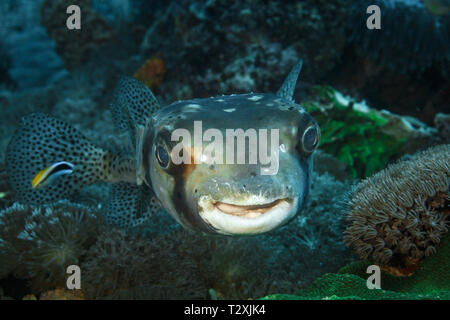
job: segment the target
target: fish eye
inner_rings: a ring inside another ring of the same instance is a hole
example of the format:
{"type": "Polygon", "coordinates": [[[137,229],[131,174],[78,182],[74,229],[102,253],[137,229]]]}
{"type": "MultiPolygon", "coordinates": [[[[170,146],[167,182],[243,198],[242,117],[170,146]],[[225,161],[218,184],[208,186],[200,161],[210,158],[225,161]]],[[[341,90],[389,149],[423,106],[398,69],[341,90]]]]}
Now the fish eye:
{"type": "Polygon", "coordinates": [[[160,146],[157,146],[155,152],[155,156],[160,166],[165,169],[168,167],[169,163],[169,155],[167,151],[164,147],[160,146]]]}
{"type": "Polygon", "coordinates": [[[302,147],[305,152],[310,153],[314,151],[314,150],[318,145],[320,138],[320,132],[317,126],[315,125],[310,125],[304,132],[302,138],[302,147]]]}

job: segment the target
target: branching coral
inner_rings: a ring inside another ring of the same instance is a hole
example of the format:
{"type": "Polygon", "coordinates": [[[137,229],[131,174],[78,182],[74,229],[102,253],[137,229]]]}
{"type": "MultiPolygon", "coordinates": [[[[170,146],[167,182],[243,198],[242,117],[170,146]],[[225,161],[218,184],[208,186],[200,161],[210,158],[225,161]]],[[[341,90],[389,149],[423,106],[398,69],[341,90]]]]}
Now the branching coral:
{"type": "Polygon", "coordinates": [[[409,267],[426,257],[436,252],[436,247],[443,235],[448,231],[450,214],[449,207],[450,145],[441,145],[429,149],[418,154],[411,159],[402,161],[392,165],[371,177],[360,182],[354,189],[350,198],[348,215],[349,225],[344,233],[344,240],[347,245],[355,249],[357,254],[364,259],[369,259],[384,265],[389,263],[403,267],[409,267]]]}
{"type": "Polygon", "coordinates": [[[0,212],[0,233],[1,245],[8,249],[0,252],[0,258],[2,270],[0,275],[4,276],[13,271],[16,277],[27,279],[31,279],[32,290],[37,293],[45,289],[49,289],[66,284],[66,268],[70,265],[79,263],[86,250],[93,242],[98,230],[99,212],[92,208],[74,204],[66,201],[61,201],[55,204],[37,207],[15,204],[11,207],[0,212]],[[8,261],[7,265],[2,262],[8,261]],[[8,269],[3,266],[8,265],[8,269]]]}

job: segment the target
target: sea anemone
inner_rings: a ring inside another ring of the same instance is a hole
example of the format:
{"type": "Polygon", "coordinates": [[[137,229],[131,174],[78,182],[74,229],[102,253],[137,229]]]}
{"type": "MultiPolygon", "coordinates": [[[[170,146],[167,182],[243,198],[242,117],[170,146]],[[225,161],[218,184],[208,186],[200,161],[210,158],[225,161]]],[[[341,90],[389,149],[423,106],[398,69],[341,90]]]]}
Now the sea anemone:
{"type": "Polygon", "coordinates": [[[352,247],[361,258],[372,260],[382,265],[397,265],[401,267],[408,267],[419,262],[425,257],[435,253],[437,244],[449,228],[450,221],[449,200],[450,145],[439,145],[417,154],[408,160],[401,161],[386,168],[373,176],[362,181],[357,185],[350,196],[347,218],[349,223],[344,233],[344,241],[348,247],[352,247]]]}
{"type": "Polygon", "coordinates": [[[361,53],[370,55],[377,61],[395,71],[406,73],[413,71],[422,71],[433,65],[445,74],[450,69],[450,24],[448,14],[439,14],[434,10],[429,10],[424,1],[414,0],[366,0],[364,1],[354,1],[350,11],[349,19],[350,41],[357,46],[361,53]],[[381,15],[381,30],[371,30],[366,27],[366,21],[369,16],[366,11],[370,5],[376,5],[380,7],[381,15]]]}
{"type": "Polygon", "coordinates": [[[221,238],[202,236],[183,230],[175,231],[160,237],[149,239],[129,234],[119,229],[110,229],[103,232],[99,237],[96,244],[92,246],[81,267],[83,271],[83,289],[90,299],[114,298],[127,299],[210,299],[212,291],[219,298],[233,299],[256,298],[274,291],[282,291],[293,290],[293,279],[287,280],[283,268],[272,268],[273,263],[270,259],[273,251],[261,243],[261,239],[239,238],[221,238]]]}
{"type": "Polygon", "coordinates": [[[18,267],[20,267],[21,261],[21,252],[30,248],[30,244],[27,242],[19,238],[19,236],[24,229],[26,223],[25,221],[30,212],[27,208],[17,203],[8,208],[1,211],[0,212],[0,279],[5,277],[18,267]]]}
{"type": "Polygon", "coordinates": [[[82,269],[84,274],[83,287],[89,298],[118,298],[121,291],[137,286],[148,279],[148,273],[154,257],[153,249],[150,241],[133,235],[127,235],[124,230],[116,228],[112,228],[103,231],[98,237],[97,241],[90,249],[84,263],[82,265],[82,269]]]}
{"type": "Polygon", "coordinates": [[[38,207],[23,205],[16,203],[11,207],[0,212],[0,244],[9,250],[0,251],[0,261],[9,261],[9,270],[2,270],[3,275],[14,270],[14,276],[31,280],[32,291],[37,293],[49,289],[65,285],[67,275],[66,268],[70,265],[79,263],[87,248],[93,243],[98,231],[100,213],[95,209],[65,201],[61,201],[51,205],[38,207]]]}

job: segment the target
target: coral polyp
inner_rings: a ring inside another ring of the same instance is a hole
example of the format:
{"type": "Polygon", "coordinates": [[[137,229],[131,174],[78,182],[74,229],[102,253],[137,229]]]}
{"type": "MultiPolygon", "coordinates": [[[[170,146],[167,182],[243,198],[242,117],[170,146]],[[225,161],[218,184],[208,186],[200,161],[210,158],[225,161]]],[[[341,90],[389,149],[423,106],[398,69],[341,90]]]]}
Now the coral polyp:
{"type": "Polygon", "coordinates": [[[450,223],[450,214],[449,207],[450,145],[442,145],[431,148],[416,155],[410,159],[392,165],[358,184],[350,196],[349,207],[347,218],[350,222],[344,234],[344,241],[348,246],[352,247],[361,258],[372,260],[383,265],[390,264],[396,264],[403,267],[408,267],[435,253],[436,248],[444,234],[448,231],[450,223]]]}
{"type": "Polygon", "coordinates": [[[85,253],[86,249],[93,243],[98,230],[100,216],[96,209],[64,201],[60,201],[52,205],[36,207],[16,203],[11,207],[0,212],[0,232],[1,246],[6,249],[0,252],[0,261],[10,261],[6,266],[2,265],[0,275],[5,276],[14,270],[14,275],[19,278],[32,279],[31,286],[34,293],[38,293],[45,289],[51,289],[65,284],[66,278],[66,268],[70,265],[79,263],[80,259],[85,253]]]}

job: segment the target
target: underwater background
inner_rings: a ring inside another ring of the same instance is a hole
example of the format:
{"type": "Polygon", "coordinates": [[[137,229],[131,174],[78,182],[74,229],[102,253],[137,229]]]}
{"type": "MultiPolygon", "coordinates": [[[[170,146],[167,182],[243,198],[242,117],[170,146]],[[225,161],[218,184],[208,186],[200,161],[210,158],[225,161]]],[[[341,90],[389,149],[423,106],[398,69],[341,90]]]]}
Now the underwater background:
{"type": "Polygon", "coordinates": [[[410,299],[450,299],[449,187],[450,153],[450,0],[371,0],[348,1],[305,0],[301,1],[243,0],[172,1],[118,0],[1,0],[0,9],[0,299],[296,299],[410,299]],[[48,113],[71,124],[99,146],[118,148],[109,107],[119,76],[133,76],[149,87],[163,106],[179,100],[252,92],[276,92],[291,68],[301,58],[304,64],[294,98],[318,121],[322,135],[319,148],[314,155],[314,168],[307,205],[296,219],[284,227],[266,234],[248,237],[221,237],[205,236],[185,230],[162,209],[144,225],[128,230],[105,224],[101,214],[111,185],[100,183],[87,187],[69,199],[42,206],[21,203],[10,187],[5,162],[6,148],[23,116],[36,112],[48,113]],[[366,266],[380,263],[383,271],[383,290],[369,290],[366,286],[366,266]],[[75,3],[82,8],[82,30],[68,32],[66,7],[75,3]],[[82,272],[82,290],[66,290],[66,266],[80,265],[82,272]],[[366,8],[373,3],[381,8],[381,30],[368,30],[366,8]]]}

